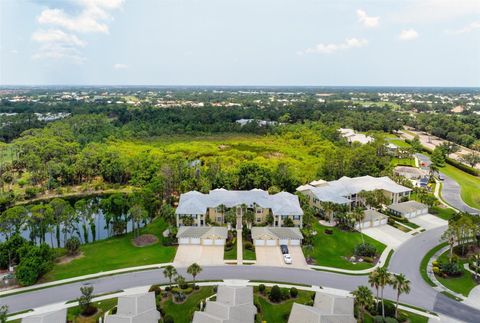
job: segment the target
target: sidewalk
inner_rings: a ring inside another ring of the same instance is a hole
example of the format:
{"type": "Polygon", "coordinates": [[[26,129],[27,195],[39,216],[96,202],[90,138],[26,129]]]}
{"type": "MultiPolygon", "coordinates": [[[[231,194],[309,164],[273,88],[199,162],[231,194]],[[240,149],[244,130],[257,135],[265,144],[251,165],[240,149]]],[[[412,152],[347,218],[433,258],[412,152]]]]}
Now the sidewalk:
{"type": "Polygon", "coordinates": [[[237,228],[237,237],[236,235],[237,243],[237,265],[242,265],[243,263],[243,241],[242,230],[238,230],[237,228]]]}
{"type": "Polygon", "coordinates": [[[393,250],[392,248],[387,246],[384,250],[379,260],[375,266],[367,269],[359,270],[351,270],[329,267],[313,265],[309,265],[309,268],[318,270],[322,270],[331,272],[335,272],[345,274],[349,274],[358,275],[367,274],[375,270],[375,269],[384,265],[388,257],[389,253],[393,250]]]}

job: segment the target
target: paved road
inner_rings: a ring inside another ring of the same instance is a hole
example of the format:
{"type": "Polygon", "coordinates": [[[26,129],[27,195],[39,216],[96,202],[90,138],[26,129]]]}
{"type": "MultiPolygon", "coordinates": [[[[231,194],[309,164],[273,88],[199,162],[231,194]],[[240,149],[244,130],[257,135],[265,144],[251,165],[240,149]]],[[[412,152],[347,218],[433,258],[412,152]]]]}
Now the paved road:
{"type": "MultiPolygon", "coordinates": [[[[417,235],[401,246],[392,258],[389,268],[392,272],[404,272],[412,282],[412,292],[407,295],[402,295],[401,301],[410,304],[436,311],[467,322],[473,322],[475,317],[480,317],[480,310],[459,303],[438,293],[423,281],[418,271],[420,261],[425,253],[439,243],[439,239],[445,227],[441,227],[417,235]]],[[[264,280],[314,285],[347,290],[352,290],[361,285],[367,285],[367,276],[352,276],[318,271],[289,268],[254,266],[213,266],[204,268],[198,279],[203,280],[237,279],[264,280]]],[[[74,299],[79,296],[79,289],[82,283],[74,283],[0,298],[0,305],[8,304],[11,312],[15,312],[74,299]]],[[[87,281],[94,285],[96,294],[105,293],[135,287],[168,282],[164,277],[161,269],[116,275],[87,281]]],[[[395,299],[395,292],[388,287],[385,291],[385,297],[395,299]]],[[[189,278],[184,269],[178,268],[179,273],[189,278]]]]}

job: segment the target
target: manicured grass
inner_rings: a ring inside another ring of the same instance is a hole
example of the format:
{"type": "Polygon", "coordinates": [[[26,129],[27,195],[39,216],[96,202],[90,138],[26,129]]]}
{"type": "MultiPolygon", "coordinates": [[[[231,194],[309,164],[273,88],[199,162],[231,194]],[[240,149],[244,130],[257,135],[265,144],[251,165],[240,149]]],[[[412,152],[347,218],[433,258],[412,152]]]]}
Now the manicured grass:
{"type": "Polygon", "coordinates": [[[412,146],[403,140],[399,139],[390,139],[389,142],[397,146],[397,147],[404,148],[409,148],[412,146]]]}
{"type": "Polygon", "coordinates": [[[433,287],[437,286],[436,285],[428,276],[427,272],[427,268],[429,261],[437,251],[441,249],[447,245],[446,241],[428,251],[424,257],[423,257],[421,262],[420,265],[420,273],[422,277],[426,283],[433,287]]]}
{"type": "Polygon", "coordinates": [[[256,260],[256,255],[255,251],[249,250],[245,248],[245,242],[247,241],[244,241],[243,244],[243,259],[246,260],[256,260]]]}
{"type": "MultiPolygon", "coordinates": [[[[471,273],[463,268],[463,264],[467,262],[466,260],[460,259],[460,262],[463,269],[463,275],[459,277],[448,278],[444,278],[437,275],[436,277],[440,283],[452,291],[463,295],[467,297],[472,289],[477,285],[473,279],[471,273]]],[[[437,261],[442,262],[448,262],[449,251],[447,251],[441,255],[437,259],[437,261]]]]}
{"type": "Polygon", "coordinates": [[[401,223],[411,228],[416,229],[420,227],[420,226],[412,222],[408,221],[409,222],[403,222],[401,223]]]}
{"type": "MultiPolygon", "coordinates": [[[[359,270],[369,268],[374,264],[364,263],[353,264],[347,260],[353,255],[353,253],[355,246],[362,243],[362,238],[360,232],[345,232],[335,227],[331,228],[328,228],[317,223],[314,223],[314,229],[318,233],[312,238],[313,242],[313,249],[304,247],[303,251],[306,257],[311,257],[316,260],[316,265],[332,267],[353,270],[357,269],[359,270]],[[332,229],[334,234],[330,235],[325,234],[325,229],[332,229]]],[[[377,249],[377,253],[381,254],[385,248],[385,245],[363,234],[365,242],[374,245],[377,249]]]]}
{"type": "Polygon", "coordinates": [[[415,160],[411,158],[396,158],[396,157],[391,159],[390,164],[393,166],[409,166],[414,167],[415,165],[415,160]]]}
{"type": "MultiPolygon", "coordinates": [[[[399,313],[404,315],[404,316],[408,317],[408,322],[411,323],[425,323],[429,322],[429,318],[424,316],[413,313],[408,311],[400,310],[399,309],[399,313]]],[[[366,313],[364,323],[373,323],[374,321],[373,317],[370,314],[366,313]]]]}
{"type": "Polygon", "coordinates": [[[396,223],[390,224],[391,223],[387,224],[403,232],[407,233],[411,231],[411,229],[400,224],[395,222],[396,223]]]}
{"type": "Polygon", "coordinates": [[[306,291],[299,290],[296,298],[292,298],[282,302],[278,304],[272,303],[268,300],[268,292],[271,288],[267,288],[265,297],[258,292],[258,287],[255,287],[254,302],[259,307],[259,311],[256,317],[256,322],[266,322],[268,323],[287,322],[294,302],[301,304],[306,304],[312,300],[312,295],[314,295],[314,292],[306,291]]]}
{"type": "Polygon", "coordinates": [[[177,304],[173,302],[171,294],[168,299],[161,303],[161,307],[165,312],[165,314],[171,316],[174,320],[175,323],[187,323],[191,322],[193,317],[193,313],[198,310],[198,306],[201,301],[214,294],[213,286],[206,287],[200,287],[200,289],[193,292],[188,296],[185,302],[181,304],[177,304]]]}
{"type": "Polygon", "coordinates": [[[442,207],[436,206],[434,206],[429,209],[429,213],[434,215],[440,218],[448,221],[449,219],[453,217],[456,213],[453,209],[449,208],[442,207]]]}
{"type": "MultiPolygon", "coordinates": [[[[119,237],[115,237],[84,245],[80,248],[84,256],[65,264],[56,264],[52,270],[44,277],[43,282],[63,279],[95,273],[130,267],[160,263],[171,262],[175,255],[176,247],[170,246],[164,246],[160,243],[155,244],[143,247],[135,247],[131,242],[133,235],[130,233],[119,237]]],[[[141,229],[142,233],[147,233],[156,235],[161,241],[162,233],[168,226],[163,219],[158,219],[141,229]]]]}
{"type": "Polygon", "coordinates": [[[235,237],[235,243],[233,244],[232,249],[224,252],[224,260],[236,260],[237,258],[237,241],[235,237]]]}
{"type": "Polygon", "coordinates": [[[117,304],[117,298],[109,299],[96,302],[91,303],[96,306],[98,310],[96,314],[90,317],[84,317],[80,316],[80,310],[79,306],[74,307],[67,309],[67,319],[69,322],[80,323],[96,323],[100,317],[103,317],[104,313],[114,308],[117,304]]]}
{"type": "Polygon", "coordinates": [[[461,187],[461,196],[464,202],[470,206],[475,208],[480,209],[480,177],[473,176],[456,168],[452,166],[447,164],[445,167],[441,168],[441,172],[457,181],[461,187]]]}

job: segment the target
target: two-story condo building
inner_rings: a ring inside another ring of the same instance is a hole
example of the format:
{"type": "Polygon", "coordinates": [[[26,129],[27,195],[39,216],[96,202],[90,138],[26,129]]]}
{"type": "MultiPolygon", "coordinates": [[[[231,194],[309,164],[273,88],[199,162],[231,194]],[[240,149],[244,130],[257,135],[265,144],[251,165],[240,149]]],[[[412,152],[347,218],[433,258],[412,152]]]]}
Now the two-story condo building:
{"type": "Polygon", "coordinates": [[[222,224],[226,223],[225,219],[226,215],[229,210],[235,210],[236,221],[235,225],[240,228],[243,222],[243,216],[248,211],[253,212],[253,225],[258,225],[266,223],[271,219],[271,225],[277,227],[282,227],[289,218],[295,226],[302,227],[303,210],[300,206],[298,196],[287,192],[282,192],[270,195],[268,192],[260,189],[255,189],[248,191],[231,191],[223,189],[215,189],[206,194],[196,191],[192,191],[181,194],[178,206],[176,210],[176,218],[177,226],[189,225],[196,226],[206,226],[208,222],[213,223],[222,224]]]}

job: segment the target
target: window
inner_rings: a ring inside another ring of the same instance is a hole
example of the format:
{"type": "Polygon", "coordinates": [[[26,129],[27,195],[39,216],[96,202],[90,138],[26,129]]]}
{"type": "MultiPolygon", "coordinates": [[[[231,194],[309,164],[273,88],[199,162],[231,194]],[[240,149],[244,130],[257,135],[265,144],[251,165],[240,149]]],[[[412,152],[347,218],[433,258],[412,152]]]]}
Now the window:
{"type": "Polygon", "coordinates": [[[221,223],[222,221],[222,217],[217,217],[217,222],[221,223]]]}
{"type": "Polygon", "coordinates": [[[256,220],[257,223],[260,223],[261,222],[261,218],[257,217],[256,220]]]}
{"type": "Polygon", "coordinates": [[[263,209],[259,208],[257,208],[256,211],[257,214],[259,214],[263,213],[263,209]]]}
{"type": "Polygon", "coordinates": [[[288,218],[288,215],[283,215],[281,216],[282,220],[284,220],[288,218]]]}
{"type": "Polygon", "coordinates": [[[293,218],[293,220],[300,220],[301,218],[301,216],[299,215],[294,215],[293,218]]]}

